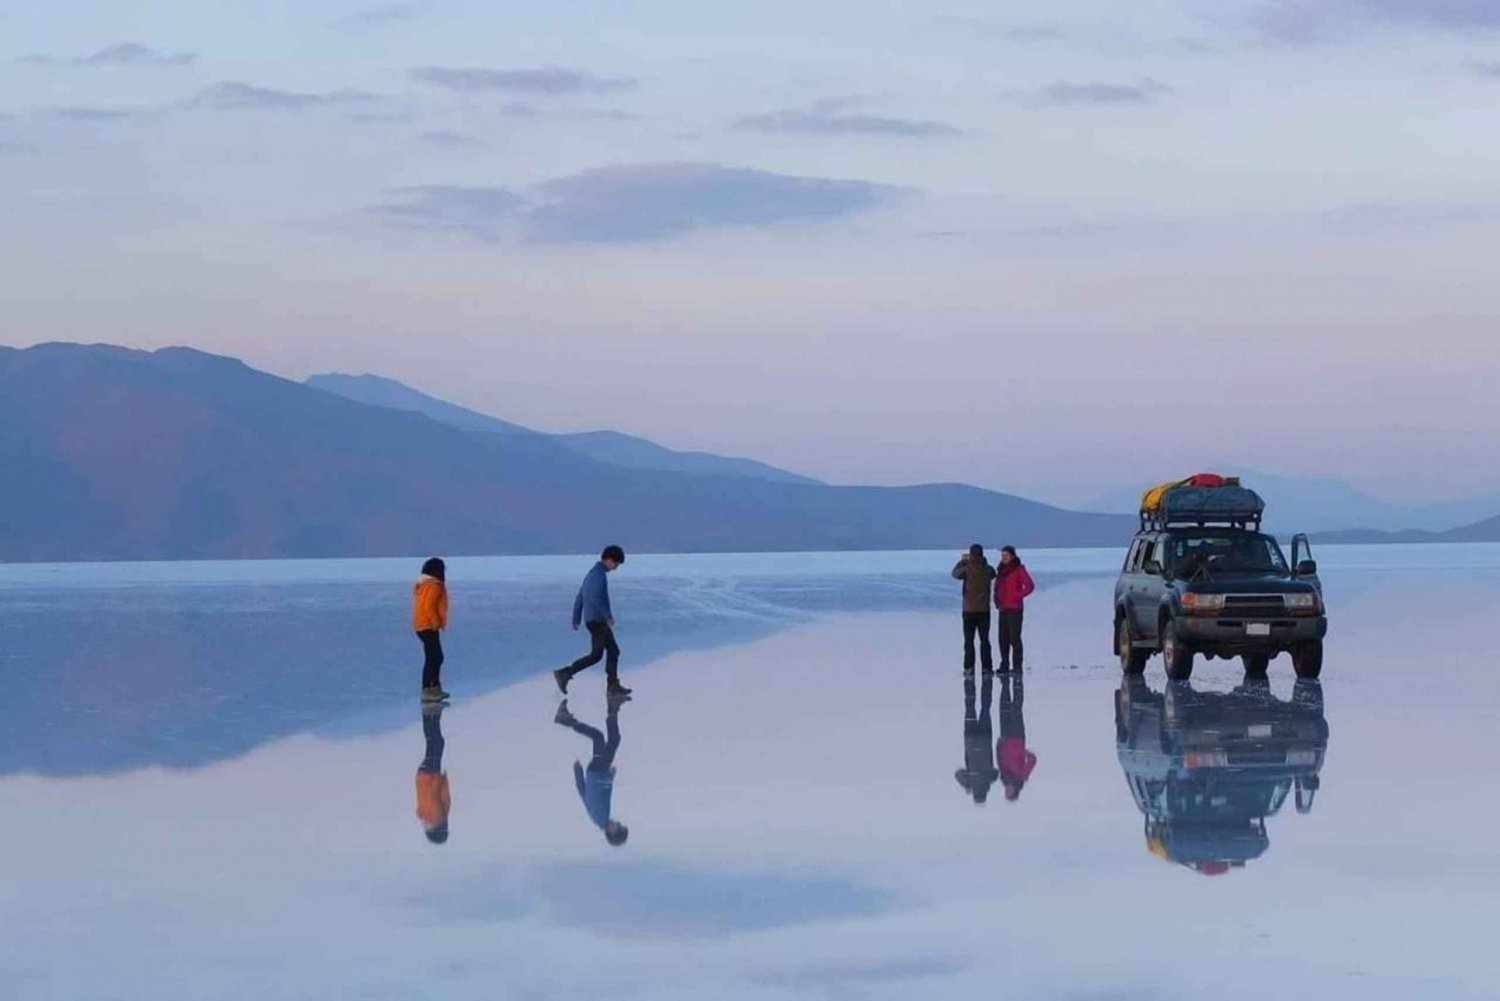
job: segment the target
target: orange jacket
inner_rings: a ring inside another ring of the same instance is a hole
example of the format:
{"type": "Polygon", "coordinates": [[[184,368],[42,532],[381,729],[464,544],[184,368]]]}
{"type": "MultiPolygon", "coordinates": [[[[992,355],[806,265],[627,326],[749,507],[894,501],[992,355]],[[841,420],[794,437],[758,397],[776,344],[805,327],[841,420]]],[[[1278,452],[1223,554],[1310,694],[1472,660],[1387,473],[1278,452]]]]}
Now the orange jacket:
{"type": "Polygon", "coordinates": [[[424,576],[419,579],[414,588],[413,613],[412,621],[414,631],[439,630],[446,628],[448,616],[448,599],[445,584],[431,577],[424,576]]]}
{"type": "Polygon", "coordinates": [[[416,799],[416,814],[426,829],[430,830],[448,821],[451,804],[449,780],[446,773],[436,774],[419,770],[415,777],[416,799]]]}

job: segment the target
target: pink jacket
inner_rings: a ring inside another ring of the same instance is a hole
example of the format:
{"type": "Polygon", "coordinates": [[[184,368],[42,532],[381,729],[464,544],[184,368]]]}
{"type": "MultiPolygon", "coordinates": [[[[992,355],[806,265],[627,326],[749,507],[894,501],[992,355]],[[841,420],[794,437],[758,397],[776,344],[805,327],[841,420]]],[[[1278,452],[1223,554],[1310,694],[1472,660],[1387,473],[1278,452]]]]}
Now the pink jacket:
{"type": "Polygon", "coordinates": [[[994,592],[995,607],[1002,611],[1019,611],[1024,609],[1024,599],[1035,591],[1035,583],[1024,565],[1017,562],[1000,568],[995,581],[994,592]]]}

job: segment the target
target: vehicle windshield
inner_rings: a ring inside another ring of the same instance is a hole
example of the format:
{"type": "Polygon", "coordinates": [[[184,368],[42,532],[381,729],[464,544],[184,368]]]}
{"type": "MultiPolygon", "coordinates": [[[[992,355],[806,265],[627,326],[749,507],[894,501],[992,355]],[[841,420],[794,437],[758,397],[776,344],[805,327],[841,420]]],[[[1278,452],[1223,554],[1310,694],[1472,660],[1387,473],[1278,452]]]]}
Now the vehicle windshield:
{"type": "Polygon", "coordinates": [[[1273,537],[1257,533],[1245,532],[1232,535],[1175,538],[1172,543],[1172,571],[1176,577],[1191,578],[1202,569],[1211,573],[1269,573],[1288,575],[1289,571],[1278,544],[1273,537]]]}

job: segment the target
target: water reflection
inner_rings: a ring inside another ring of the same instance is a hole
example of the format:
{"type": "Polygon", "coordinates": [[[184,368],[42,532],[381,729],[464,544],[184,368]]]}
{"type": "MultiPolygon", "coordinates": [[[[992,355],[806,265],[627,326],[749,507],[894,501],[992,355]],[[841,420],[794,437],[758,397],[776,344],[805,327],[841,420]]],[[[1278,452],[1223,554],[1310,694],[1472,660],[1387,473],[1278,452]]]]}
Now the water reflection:
{"type": "Polygon", "coordinates": [[[554,718],[556,724],[570,729],[591,741],[591,756],[587,766],[576,760],[573,769],[576,789],[588,817],[602,831],[607,842],[615,846],[622,846],[628,838],[628,827],[612,817],[612,793],[616,772],[614,761],[621,744],[618,714],[625,700],[612,699],[608,702],[604,732],[581,722],[572,715],[566,699],[561,703],[554,718]]]}
{"type": "Polygon", "coordinates": [[[996,750],[996,757],[1005,797],[1008,801],[1016,801],[1036,766],[1037,756],[1027,746],[1026,727],[1024,717],[1024,681],[1018,672],[1012,676],[1003,676],[999,704],[1000,737],[996,750]]]}
{"type": "Polygon", "coordinates": [[[422,723],[424,739],[424,756],[415,775],[416,801],[416,813],[428,840],[434,844],[444,844],[449,838],[449,818],[451,807],[451,794],[448,776],[443,769],[443,756],[446,744],[441,728],[442,704],[424,706],[422,710],[422,723]]]}
{"type": "Polygon", "coordinates": [[[972,798],[976,805],[982,805],[987,801],[989,790],[1001,774],[995,767],[991,713],[993,690],[992,677],[987,673],[983,678],[978,704],[976,704],[976,685],[972,676],[964,678],[965,707],[963,729],[964,766],[955,772],[956,781],[972,798]]]}
{"type": "Polygon", "coordinates": [[[1141,676],[1128,676],[1115,695],[1117,755],[1136,803],[1144,815],[1147,847],[1153,855],[1209,875],[1219,875],[1261,856],[1269,846],[1265,820],[1278,812],[1293,792],[1298,813],[1311,811],[1329,736],[1320,682],[1299,679],[1288,702],[1273,696],[1268,680],[1248,678],[1230,693],[1197,691],[1190,682],[1170,682],[1164,692],[1153,691],[1141,676]]]}

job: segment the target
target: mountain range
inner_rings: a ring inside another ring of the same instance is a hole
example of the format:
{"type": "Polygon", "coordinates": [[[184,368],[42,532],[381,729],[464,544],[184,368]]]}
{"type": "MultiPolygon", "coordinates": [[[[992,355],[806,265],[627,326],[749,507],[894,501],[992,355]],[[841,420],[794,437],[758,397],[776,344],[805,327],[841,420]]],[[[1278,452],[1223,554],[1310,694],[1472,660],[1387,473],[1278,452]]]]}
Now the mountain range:
{"type": "Polygon", "coordinates": [[[624,434],[547,435],[458,408],[391,383],[327,376],[307,385],[256,370],[238,360],[180,347],[147,352],[108,345],[55,344],[0,349],[0,461],[11,487],[0,495],[0,558],[11,561],[584,553],[616,541],[637,552],[956,549],[975,541],[1033,546],[1119,545],[1135,527],[1132,517],[1072,511],[958,483],[895,487],[831,486],[747,460],[672,451],[624,434]]]}

